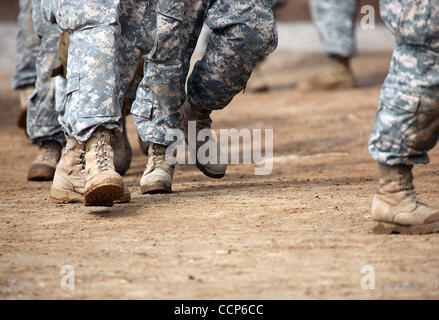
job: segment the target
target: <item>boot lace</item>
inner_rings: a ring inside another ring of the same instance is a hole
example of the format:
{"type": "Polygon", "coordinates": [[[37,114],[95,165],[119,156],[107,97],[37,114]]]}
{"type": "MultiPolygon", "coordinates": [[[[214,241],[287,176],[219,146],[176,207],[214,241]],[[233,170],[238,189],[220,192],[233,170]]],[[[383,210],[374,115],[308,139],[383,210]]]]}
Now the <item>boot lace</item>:
{"type": "Polygon", "coordinates": [[[154,146],[152,148],[153,154],[151,158],[151,164],[152,162],[151,169],[152,170],[154,170],[158,164],[159,164],[162,159],[158,158],[160,155],[154,146]]]}
{"type": "Polygon", "coordinates": [[[102,135],[97,138],[97,142],[91,145],[97,149],[94,153],[97,157],[96,162],[97,162],[96,169],[99,171],[103,171],[108,170],[109,165],[108,163],[109,157],[108,159],[108,154],[106,148],[107,143],[105,139],[105,135],[102,131],[102,135]]]}
{"type": "Polygon", "coordinates": [[[84,173],[85,171],[85,150],[81,148],[79,151],[79,157],[75,160],[79,162],[76,165],[76,166],[81,168],[81,173],[84,173]]]}

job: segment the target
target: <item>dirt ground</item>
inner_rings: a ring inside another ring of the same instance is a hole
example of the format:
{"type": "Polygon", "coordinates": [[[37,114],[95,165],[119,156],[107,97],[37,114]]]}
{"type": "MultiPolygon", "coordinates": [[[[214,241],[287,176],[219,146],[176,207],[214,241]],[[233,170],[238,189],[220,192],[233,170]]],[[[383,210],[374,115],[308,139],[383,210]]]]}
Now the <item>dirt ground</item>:
{"type": "MultiPolygon", "coordinates": [[[[215,128],[274,128],[275,165],[271,176],[254,176],[254,165],[234,165],[229,167],[226,177],[219,181],[209,179],[192,166],[177,166],[173,195],[140,195],[138,184],[147,160],[138,147],[135,129],[129,118],[129,134],[134,153],[132,165],[124,180],[132,193],[132,203],[106,208],[54,204],[49,197],[50,183],[26,182],[26,173],[37,150],[14,125],[18,95],[9,89],[9,74],[0,75],[0,298],[7,299],[92,299],[328,299],[353,299],[439,298],[439,235],[406,236],[398,235],[376,235],[371,232],[370,205],[377,182],[377,170],[366,149],[376,109],[381,83],[388,67],[390,54],[363,54],[353,62],[359,85],[358,89],[332,92],[299,92],[294,83],[306,73],[307,67],[316,65],[315,56],[279,53],[270,58],[264,69],[270,71],[268,78],[273,90],[267,93],[239,95],[226,110],[214,113],[215,128]],[[75,272],[75,290],[61,289],[61,267],[71,265],[75,272]],[[361,289],[362,267],[371,265],[375,272],[375,289],[361,289]]],[[[415,168],[416,186],[425,201],[439,207],[438,191],[439,149],[431,151],[431,165],[415,168]]]]}

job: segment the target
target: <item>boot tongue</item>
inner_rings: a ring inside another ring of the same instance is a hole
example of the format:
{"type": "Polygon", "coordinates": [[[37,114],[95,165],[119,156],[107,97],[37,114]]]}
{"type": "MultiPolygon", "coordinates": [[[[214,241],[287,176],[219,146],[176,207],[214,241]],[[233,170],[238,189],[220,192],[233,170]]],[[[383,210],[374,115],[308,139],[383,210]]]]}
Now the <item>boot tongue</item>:
{"type": "Polygon", "coordinates": [[[167,147],[162,145],[151,143],[149,147],[148,154],[149,159],[147,164],[146,169],[143,175],[147,174],[153,171],[156,167],[162,165],[165,161],[166,163],[166,155],[165,157],[167,147]]]}
{"type": "Polygon", "coordinates": [[[108,133],[104,132],[104,130],[97,130],[94,134],[94,138],[92,142],[92,150],[95,150],[96,161],[97,165],[96,169],[100,171],[105,171],[109,169],[109,157],[107,149],[107,145],[108,146],[110,141],[110,137],[108,133]]]}

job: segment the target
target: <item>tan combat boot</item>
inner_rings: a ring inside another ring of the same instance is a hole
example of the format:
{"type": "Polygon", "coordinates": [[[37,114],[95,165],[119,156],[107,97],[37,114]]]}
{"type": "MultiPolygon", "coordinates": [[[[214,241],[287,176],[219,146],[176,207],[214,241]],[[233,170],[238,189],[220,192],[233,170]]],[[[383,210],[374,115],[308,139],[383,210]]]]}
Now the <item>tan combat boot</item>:
{"type": "Polygon", "coordinates": [[[122,125],[123,133],[118,130],[114,130],[111,136],[111,146],[114,152],[114,165],[116,172],[120,174],[120,175],[124,175],[128,170],[130,168],[130,164],[132,159],[132,150],[127,136],[127,132],[125,124],[125,116],[122,121],[122,125]]]}
{"type": "MultiPolygon", "coordinates": [[[[186,143],[188,144],[188,139],[189,121],[194,121],[196,124],[196,129],[195,140],[200,131],[204,129],[211,129],[211,125],[212,121],[210,117],[211,111],[197,106],[192,105],[187,101],[183,104],[182,108],[184,127],[186,143]]],[[[212,163],[202,164],[196,158],[196,165],[200,171],[202,171],[207,177],[218,179],[224,177],[227,168],[227,164],[221,164],[220,161],[221,150],[219,145],[217,142],[217,156],[216,163],[212,163]]],[[[198,153],[198,149],[205,143],[202,141],[196,141],[196,153],[198,153]]],[[[209,139],[216,142],[216,138],[215,135],[210,135],[209,139]]]]}
{"type": "Polygon", "coordinates": [[[140,181],[141,190],[142,194],[147,194],[170,193],[172,190],[172,184],[174,169],[175,165],[170,165],[166,160],[166,146],[150,143],[148,153],[149,157],[148,161],[147,166],[140,181]]]}
{"type": "Polygon", "coordinates": [[[95,131],[90,139],[86,142],[85,165],[86,182],[85,183],[85,206],[112,206],[115,200],[122,198],[124,193],[124,184],[120,175],[115,171],[114,164],[114,155],[113,150],[110,144],[111,134],[110,130],[100,127],[95,131]]]}
{"type": "Polygon", "coordinates": [[[355,87],[355,79],[349,65],[349,58],[347,58],[336,56],[327,56],[322,65],[316,73],[309,78],[303,81],[298,84],[299,89],[306,90],[324,90],[347,89],[355,87]]]}
{"type": "Polygon", "coordinates": [[[24,129],[26,132],[26,125],[27,113],[28,101],[31,94],[35,89],[35,86],[31,85],[19,89],[19,99],[20,103],[17,115],[17,125],[18,127],[24,129]]]}
{"type": "MultiPolygon", "coordinates": [[[[60,160],[57,166],[50,193],[51,199],[58,203],[72,203],[79,202],[84,203],[85,183],[86,179],[85,172],[85,145],[80,144],[73,138],[66,136],[67,143],[64,149],[60,160]]],[[[125,186],[124,194],[122,198],[115,201],[115,203],[126,203],[130,201],[130,191],[125,186]]]]}
{"type": "Polygon", "coordinates": [[[390,166],[379,164],[380,180],[380,187],[377,193],[374,195],[372,207],[372,219],[378,222],[377,226],[372,230],[376,233],[392,233],[419,234],[439,232],[439,210],[431,208],[418,200],[413,185],[412,166],[405,166],[401,165],[395,166],[390,166]]]}
{"type": "Polygon", "coordinates": [[[85,184],[85,175],[84,171],[85,167],[85,145],[80,145],[74,138],[66,136],[67,143],[64,149],[60,160],[57,166],[50,193],[52,199],[59,203],[64,203],[83,202],[84,200],[85,184]]]}
{"type": "Polygon", "coordinates": [[[53,179],[56,167],[61,155],[62,146],[59,142],[55,141],[44,141],[39,148],[38,154],[36,158],[32,164],[28,172],[28,180],[35,181],[49,181],[53,179]]]}

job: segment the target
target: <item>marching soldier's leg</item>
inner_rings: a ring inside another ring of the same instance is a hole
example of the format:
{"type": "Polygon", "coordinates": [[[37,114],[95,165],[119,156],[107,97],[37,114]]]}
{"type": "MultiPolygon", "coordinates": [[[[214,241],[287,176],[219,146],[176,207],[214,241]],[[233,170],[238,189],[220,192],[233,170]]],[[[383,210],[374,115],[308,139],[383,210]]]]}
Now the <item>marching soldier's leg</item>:
{"type": "MultiPolygon", "coordinates": [[[[188,80],[188,98],[183,107],[183,114],[185,131],[188,132],[188,121],[195,121],[197,134],[201,129],[211,129],[211,120],[210,115],[212,111],[221,109],[228,105],[235,95],[244,89],[249,78],[258,63],[274,50],[277,44],[277,31],[270,1],[260,0],[238,1],[233,2],[214,1],[209,10],[206,23],[212,31],[204,57],[196,63],[193,71],[188,80]]],[[[197,166],[203,173],[212,178],[220,178],[224,176],[226,171],[226,165],[219,162],[221,152],[218,147],[216,163],[201,164],[197,158],[197,166]]],[[[199,142],[196,147],[197,151],[203,142],[199,142]]]]}
{"type": "Polygon", "coordinates": [[[40,40],[34,31],[32,20],[32,7],[31,0],[19,0],[18,31],[16,37],[16,71],[12,80],[12,87],[20,93],[20,105],[17,116],[17,125],[26,130],[26,116],[28,100],[31,94],[35,88],[35,84],[37,75],[36,70],[36,61],[40,44],[40,40]]]}
{"type": "MultiPolygon", "coordinates": [[[[112,130],[119,130],[119,121],[121,117],[119,102],[120,94],[118,60],[119,51],[118,44],[118,38],[120,34],[119,11],[119,0],[98,1],[60,0],[57,7],[42,8],[44,12],[58,23],[61,29],[70,33],[70,45],[68,51],[65,104],[62,116],[60,120],[67,136],[74,139],[84,149],[85,196],[85,205],[113,205],[115,200],[122,198],[124,191],[124,185],[121,177],[114,169],[114,153],[110,143],[112,130]]],[[[62,169],[58,165],[57,172],[62,169]]]]}
{"type": "Polygon", "coordinates": [[[189,63],[204,20],[208,0],[174,1],[159,0],[155,11],[157,15],[156,41],[153,48],[145,57],[144,77],[139,86],[132,109],[132,113],[141,139],[145,142],[149,142],[148,152],[149,156],[147,167],[140,182],[142,193],[164,193],[171,192],[174,165],[170,165],[165,158],[166,147],[175,141],[170,139],[171,133],[182,130],[181,117],[181,107],[185,99],[185,83],[189,68],[189,63]]]}
{"type": "Polygon", "coordinates": [[[351,88],[355,86],[355,80],[349,65],[350,59],[356,55],[355,42],[355,23],[358,0],[346,0],[342,1],[332,0],[310,0],[309,4],[311,11],[313,20],[318,32],[326,57],[322,65],[316,73],[298,84],[301,89],[328,89],[351,88]]]}
{"type": "MultiPolygon", "coordinates": [[[[58,63],[58,43],[61,32],[57,26],[43,20],[39,10],[33,10],[33,18],[35,30],[41,40],[40,48],[36,64],[37,75],[36,88],[29,100],[27,114],[27,133],[32,143],[39,146],[39,152],[28,173],[28,180],[52,180],[54,175],[55,169],[60,156],[62,147],[65,142],[64,135],[62,129],[57,120],[58,114],[55,109],[55,79],[50,77],[52,70],[58,63]]],[[[33,0],[33,6],[39,8],[39,0],[33,0]]]]}
{"type": "MultiPolygon", "coordinates": [[[[139,84],[143,78],[144,60],[143,56],[152,49],[154,42],[154,33],[156,20],[154,12],[157,0],[148,1],[128,0],[121,3],[120,23],[122,27],[120,43],[119,66],[121,77],[122,106],[123,122],[126,115],[130,114],[132,103],[134,102],[139,84]]],[[[128,140],[126,134],[126,129],[123,132],[114,136],[115,143],[119,141],[127,143],[114,144],[115,148],[119,145],[129,146],[128,140]]],[[[115,166],[119,163],[123,164],[128,162],[127,156],[129,152],[121,153],[115,152],[115,166]]],[[[148,143],[145,143],[138,137],[139,143],[142,150],[147,156],[148,153],[148,143]]],[[[129,148],[130,153],[131,155],[131,148],[129,148]]]]}
{"type": "Polygon", "coordinates": [[[369,150],[372,156],[378,163],[380,175],[380,187],[373,200],[372,209],[372,219],[379,222],[374,231],[385,233],[426,233],[439,231],[439,210],[431,208],[418,200],[413,185],[412,167],[417,164],[424,164],[430,162],[427,153],[437,142],[439,135],[439,35],[437,31],[439,24],[439,4],[437,0],[432,1],[404,2],[393,0],[382,0],[381,5],[381,15],[388,26],[395,33],[396,43],[390,70],[382,89],[379,106],[372,135],[369,142],[369,150]]]}

